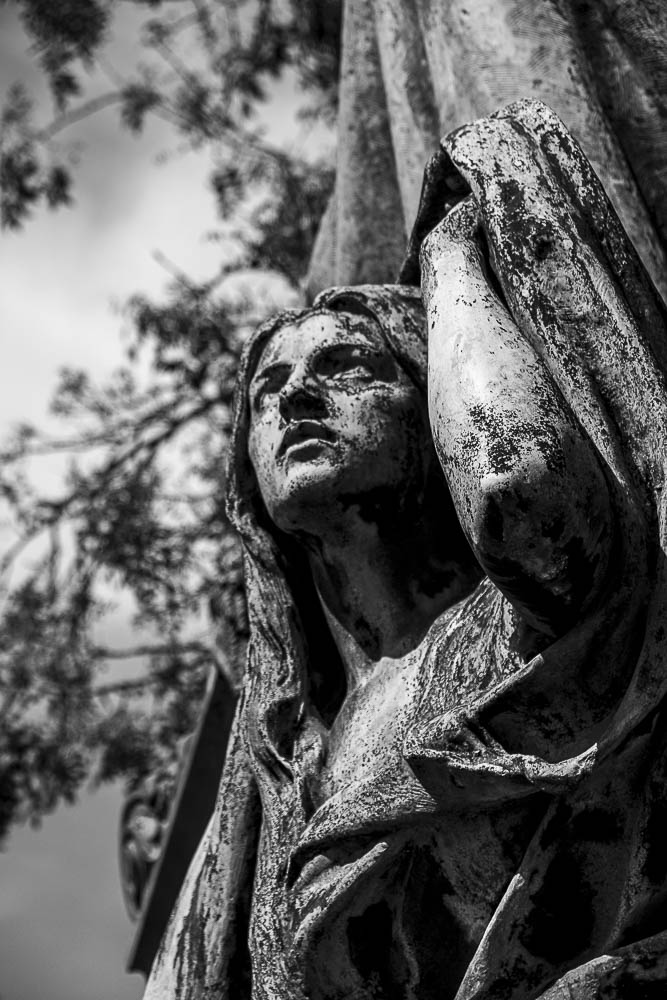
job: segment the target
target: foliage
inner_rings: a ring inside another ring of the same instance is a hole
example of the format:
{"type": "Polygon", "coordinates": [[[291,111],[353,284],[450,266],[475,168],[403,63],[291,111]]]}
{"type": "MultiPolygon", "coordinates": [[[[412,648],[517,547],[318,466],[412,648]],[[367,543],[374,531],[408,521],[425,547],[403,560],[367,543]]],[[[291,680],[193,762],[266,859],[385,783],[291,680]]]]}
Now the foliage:
{"type": "Polygon", "coordinates": [[[159,115],[192,145],[214,144],[222,172],[236,166],[251,182],[270,181],[282,154],[264,144],[254,122],[258,107],[270,92],[270,82],[289,70],[296,74],[311,99],[300,113],[332,121],[335,114],[341,7],[341,0],[110,0],[106,4],[96,0],[15,0],[34,45],[35,54],[47,78],[57,115],[48,125],[36,125],[32,105],[23,88],[16,85],[8,94],[0,123],[0,220],[4,228],[17,228],[24,224],[37,204],[45,199],[51,207],[68,203],[73,180],[70,159],[57,141],[63,130],[81,118],[111,106],[117,107],[121,125],[139,134],[148,115],[159,115]],[[151,13],[142,30],[143,57],[132,77],[126,79],[102,61],[103,76],[111,79],[112,89],[80,101],[84,88],[80,69],[95,65],[117,8],[130,1],[151,13]]]}
{"type": "Polygon", "coordinates": [[[339,3],[266,0],[147,0],[143,42],[150,59],[108,93],[86,98],[80,68],[99,59],[118,3],[93,0],[20,0],[19,9],[51,89],[56,116],[48,126],[36,127],[30,97],[19,84],[8,93],[0,125],[0,191],[2,226],[19,229],[41,202],[53,208],[70,202],[76,174],[55,139],[70,124],[105,107],[117,106],[120,126],[139,134],[148,115],[167,117],[177,137],[216,151],[211,186],[220,214],[235,237],[235,252],[212,282],[197,285],[178,273],[164,302],[154,303],[138,293],[126,307],[133,330],[127,365],[105,385],[95,385],[83,371],[64,370],[52,404],[54,420],[66,429],[60,438],[26,425],[17,428],[0,453],[0,496],[18,534],[0,564],[4,584],[0,647],[2,733],[0,737],[0,836],[18,819],[37,820],[61,801],[72,801],[84,781],[122,778],[134,789],[150,774],[174,774],[180,745],[195,723],[208,669],[215,660],[233,674],[245,637],[245,615],[238,552],[223,508],[224,465],[234,378],[242,339],[266,311],[297,296],[333,178],[329,164],[303,160],[266,144],[255,119],[273,77],[297,72],[306,98],[305,113],[331,121],[335,108],[340,12],[339,3]],[[133,599],[138,640],[132,649],[106,649],[95,640],[109,603],[110,583],[123,588],[133,599]],[[63,494],[45,498],[30,485],[36,462],[58,454],[69,463],[63,494]],[[146,668],[114,680],[118,662],[140,656],[146,668]],[[239,295],[235,276],[255,274],[253,296],[239,295]]]}

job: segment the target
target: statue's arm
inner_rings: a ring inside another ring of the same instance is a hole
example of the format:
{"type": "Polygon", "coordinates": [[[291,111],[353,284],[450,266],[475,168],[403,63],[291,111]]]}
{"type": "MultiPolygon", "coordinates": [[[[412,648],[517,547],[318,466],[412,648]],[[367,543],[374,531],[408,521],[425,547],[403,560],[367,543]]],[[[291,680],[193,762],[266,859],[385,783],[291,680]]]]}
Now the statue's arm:
{"type": "Polygon", "coordinates": [[[539,357],[520,332],[496,290],[478,229],[475,204],[469,199],[458,205],[425,239],[421,252],[422,287],[428,320],[429,342],[429,409],[435,444],[463,528],[482,567],[533,627],[550,635],[561,634],[596,600],[608,572],[612,534],[612,519],[607,485],[595,451],[566,406],[539,357]]]}

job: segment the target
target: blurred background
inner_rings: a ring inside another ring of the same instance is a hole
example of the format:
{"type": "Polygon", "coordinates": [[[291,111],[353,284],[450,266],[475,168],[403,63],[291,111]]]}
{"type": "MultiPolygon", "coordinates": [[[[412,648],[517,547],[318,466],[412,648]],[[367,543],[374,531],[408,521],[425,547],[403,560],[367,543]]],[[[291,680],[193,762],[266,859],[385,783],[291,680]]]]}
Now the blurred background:
{"type": "Polygon", "coordinates": [[[180,0],[11,0],[0,4],[0,134],[2,389],[0,396],[0,593],[0,835],[0,996],[5,1000],[129,1000],[141,995],[143,978],[124,971],[136,931],[127,910],[140,911],[146,880],[168,830],[178,776],[186,767],[205,694],[220,676],[232,698],[243,656],[245,621],[237,551],[222,507],[225,450],[235,366],[245,335],[267,314],[301,299],[310,253],[331,188],[341,12],[337,3],[180,0]],[[120,823],[128,802],[140,802],[144,824],[120,823]]]}

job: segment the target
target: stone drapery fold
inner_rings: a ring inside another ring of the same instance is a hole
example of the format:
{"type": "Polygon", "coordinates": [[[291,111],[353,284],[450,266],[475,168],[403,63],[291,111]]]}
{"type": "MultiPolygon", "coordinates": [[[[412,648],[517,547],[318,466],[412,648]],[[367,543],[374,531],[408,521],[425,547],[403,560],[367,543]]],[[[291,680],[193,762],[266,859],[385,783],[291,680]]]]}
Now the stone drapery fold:
{"type": "Polygon", "coordinates": [[[513,101],[529,98],[541,100],[562,119],[592,164],[651,277],[664,296],[667,292],[665,245],[667,238],[667,7],[658,0],[585,2],[581,0],[388,0],[347,0],[344,7],[343,56],[340,95],[336,189],[313,258],[306,289],[310,298],[329,285],[394,281],[399,268],[406,238],[416,214],[424,164],[442,136],[513,101]]]}

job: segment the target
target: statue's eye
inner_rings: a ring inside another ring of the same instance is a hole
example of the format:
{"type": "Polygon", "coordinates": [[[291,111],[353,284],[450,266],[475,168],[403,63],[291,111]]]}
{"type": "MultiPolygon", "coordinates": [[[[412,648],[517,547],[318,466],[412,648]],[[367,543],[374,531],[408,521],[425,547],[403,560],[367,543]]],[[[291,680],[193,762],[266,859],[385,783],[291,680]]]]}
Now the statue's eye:
{"type": "Polygon", "coordinates": [[[355,378],[372,378],[375,371],[372,356],[361,349],[344,346],[327,351],[318,358],[314,367],[317,374],[324,377],[336,379],[355,378]]]}
{"type": "Polygon", "coordinates": [[[289,368],[284,365],[276,365],[268,368],[257,375],[252,381],[250,395],[252,408],[256,410],[260,407],[268,396],[278,394],[289,376],[289,368]]]}

